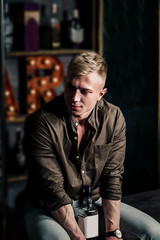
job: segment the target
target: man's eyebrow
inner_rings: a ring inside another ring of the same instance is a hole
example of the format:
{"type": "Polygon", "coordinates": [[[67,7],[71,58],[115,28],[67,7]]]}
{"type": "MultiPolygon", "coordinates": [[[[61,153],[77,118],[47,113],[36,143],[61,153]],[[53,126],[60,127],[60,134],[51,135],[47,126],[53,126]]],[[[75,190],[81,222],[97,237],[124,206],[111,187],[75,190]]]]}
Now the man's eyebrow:
{"type": "MultiPolygon", "coordinates": [[[[93,90],[89,88],[78,88],[82,91],[94,92],[93,91],[93,90]]],[[[72,83],[68,82],[67,81],[67,85],[73,88],[77,89],[72,83]]]]}
{"type": "Polygon", "coordinates": [[[93,92],[93,90],[88,88],[80,88],[80,90],[84,91],[93,92]]]}

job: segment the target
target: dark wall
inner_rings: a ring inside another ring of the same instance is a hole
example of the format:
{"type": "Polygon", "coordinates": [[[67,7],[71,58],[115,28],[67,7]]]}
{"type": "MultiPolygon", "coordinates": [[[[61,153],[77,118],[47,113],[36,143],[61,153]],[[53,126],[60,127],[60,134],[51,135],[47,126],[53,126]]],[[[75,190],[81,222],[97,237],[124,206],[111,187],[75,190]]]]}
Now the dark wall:
{"type": "Polygon", "coordinates": [[[104,0],[104,55],[109,65],[109,69],[107,83],[108,92],[106,95],[106,99],[120,107],[124,115],[127,125],[127,144],[124,179],[123,184],[123,194],[130,194],[153,189],[157,187],[157,118],[158,104],[157,106],[158,90],[158,1],[142,0],[104,0]]]}

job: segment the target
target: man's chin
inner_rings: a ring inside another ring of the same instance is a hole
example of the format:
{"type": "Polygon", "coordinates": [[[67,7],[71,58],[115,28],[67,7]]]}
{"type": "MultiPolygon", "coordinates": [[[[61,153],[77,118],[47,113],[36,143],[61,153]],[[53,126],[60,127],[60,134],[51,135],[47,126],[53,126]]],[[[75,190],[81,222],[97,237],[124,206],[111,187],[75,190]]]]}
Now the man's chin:
{"type": "Polygon", "coordinates": [[[77,115],[82,114],[82,109],[80,108],[74,108],[76,109],[72,108],[71,107],[70,112],[73,114],[79,114],[77,115]]]}
{"type": "Polygon", "coordinates": [[[82,115],[80,113],[73,111],[70,113],[76,118],[78,118],[82,115]]]}
{"type": "Polygon", "coordinates": [[[82,114],[81,112],[77,111],[75,111],[71,110],[70,112],[72,116],[74,116],[76,118],[81,118],[82,114]]]}

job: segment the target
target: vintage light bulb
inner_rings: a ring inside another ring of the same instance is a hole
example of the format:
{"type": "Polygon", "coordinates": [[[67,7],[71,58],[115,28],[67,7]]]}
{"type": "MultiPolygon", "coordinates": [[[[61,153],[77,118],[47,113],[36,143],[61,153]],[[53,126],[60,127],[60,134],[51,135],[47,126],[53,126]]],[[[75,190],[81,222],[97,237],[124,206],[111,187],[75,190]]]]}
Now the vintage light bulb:
{"type": "Polygon", "coordinates": [[[4,94],[6,98],[7,97],[10,96],[10,91],[6,90],[4,94]]]}
{"type": "Polygon", "coordinates": [[[15,108],[12,104],[8,105],[7,109],[8,111],[9,112],[13,112],[11,113],[15,112],[15,108]]]}
{"type": "Polygon", "coordinates": [[[46,83],[47,83],[45,79],[43,79],[43,78],[39,80],[39,85],[42,86],[46,85],[46,83]]]}
{"type": "Polygon", "coordinates": [[[35,95],[36,93],[36,89],[32,88],[30,88],[29,87],[28,92],[30,95],[35,95]]]}
{"type": "Polygon", "coordinates": [[[33,66],[37,63],[36,62],[35,59],[31,59],[33,58],[30,59],[26,62],[28,62],[28,65],[33,66]]]}
{"type": "Polygon", "coordinates": [[[48,97],[52,97],[53,93],[52,95],[52,91],[48,90],[46,91],[45,91],[44,95],[48,97]]]}
{"type": "Polygon", "coordinates": [[[42,61],[42,63],[46,65],[50,65],[51,64],[51,60],[48,58],[44,58],[42,61]]]}
{"type": "Polygon", "coordinates": [[[31,103],[30,105],[29,103],[29,107],[31,110],[35,110],[36,108],[36,104],[35,103],[31,103]]]}
{"type": "Polygon", "coordinates": [[[60,71],[60,67],[57,63],[54,67],[54,70],[58,71],[59,69],[60,71]]]}
{"type": "Polygon", "coordinates": [[[58,78],[57,77],[53,77],[49,80],[53,83],[57,83],[58,82],[58,78]]]}

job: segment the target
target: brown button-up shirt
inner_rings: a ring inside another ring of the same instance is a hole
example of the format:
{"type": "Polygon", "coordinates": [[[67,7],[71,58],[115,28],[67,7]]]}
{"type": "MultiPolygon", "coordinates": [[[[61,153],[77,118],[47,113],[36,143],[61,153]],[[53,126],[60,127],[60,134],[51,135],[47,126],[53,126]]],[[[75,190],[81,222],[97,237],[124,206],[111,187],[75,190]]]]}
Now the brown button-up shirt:
{"type": "Polygon", "coordinates": [[[82,187],[85,185],[92,185],[92,197],[94,201],[101,197],[107,199],[117,200],[121,198],[121,186],[122,176],[124,169],[125,147],[126,143],[125,132],[126,125],[122,114],[119,108],[102,99],[98,102],[88,118],[88,128],[85,141],[85,146],[82,152],[78,150],[77,145],[78,138],[77,131],[78,122],[68,113],[64,100],[64,96],[56,98],[41,109],[29,116],[26,121],[24,146],[28,162],[28,180],[26,190],[27,201],[31,204],[51,210],[55,210],[64,205],[71,203],[73,199],[80,199],[82,195],[82,187]]]}

